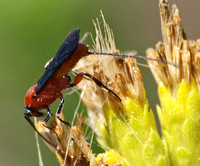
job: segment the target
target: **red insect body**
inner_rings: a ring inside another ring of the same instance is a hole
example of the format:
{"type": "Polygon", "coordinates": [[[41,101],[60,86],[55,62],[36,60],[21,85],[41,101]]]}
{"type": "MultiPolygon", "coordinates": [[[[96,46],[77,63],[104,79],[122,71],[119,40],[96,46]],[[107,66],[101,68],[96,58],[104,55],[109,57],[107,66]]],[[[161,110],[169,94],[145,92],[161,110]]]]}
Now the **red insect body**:
{"type": "Polygon", "coordinates": [[[70,87],[70,81],[71,81],[68,77],[64,76],[69,73],[72,69],[83,56],[87,56],[88,54],[88,47],[82,44],[78,44],[76,49],[72,55],[68,58],[52,76],[46,85],[40,93],[35,98],[31,97],[35,94],[35,92],[37,85],[38,84],[33,85],[27,92],[26,96],[25,97],[25,105],[32,110],[37,111],[46,108],[50,105],[58,98],[62,99],[63,97],[61,91],[70,87]]]}
{"type": "Polygon", "coordinates": [[[37,111],[35,110],[40,110],[44,108],[45,108],[50,105],[58,98],[62,98],[63,96],[61,92],[63,90],[69,88],[70,82],[70,80],[66,78],[62,78],[57,80],[51,81],[49,81],[45,87],[36,98],[31,97],[35,94],[35,91],[37,84],[33,85],[27,92],[25,99],[25,105],[31,109],[37,111]]]}

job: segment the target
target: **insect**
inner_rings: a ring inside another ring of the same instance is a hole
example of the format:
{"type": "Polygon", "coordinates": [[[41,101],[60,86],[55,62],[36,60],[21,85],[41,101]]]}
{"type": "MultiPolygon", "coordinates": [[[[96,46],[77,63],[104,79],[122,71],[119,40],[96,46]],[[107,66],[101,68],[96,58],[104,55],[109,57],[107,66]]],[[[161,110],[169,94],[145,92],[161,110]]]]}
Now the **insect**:
{"type": "Polygon", "coordinates": [[[74,67],[82,57],[87,56],[91,54],[96,54],[109,55],[127,57],[131,57],[139,59],[159,61],[163,63],[169,63],[155,59],[151,59],[139,56],[133,56],[116,54],[106,53],[100,53],[90,52],[88,47],[86,45],[79,43],[79,29],[74,29],[66,38],[58,51],[53,59],[49,61],[45,67],[45,72],[36,84],[31,87],[27,92],[25,99],[25,110],[24,114],[25,118],[37,132],[41,135],[36,129],[33,123],[29,117],[41,117],[45,115],[40,111],[46,108],[47,114],[43,121],[44,123],[48,121],[51,116],[51,112],[49,106],[58,99],[61,99],[61,101],[57,111],[56,116],[59,119],[64,123],[70,126],[68,122],[63,121],[59,116],[61,114],[64,102],[63,94],[61,92],[62,90],[70,88],[77,85],[83,78],[83,77],[87,77],[95,82],[99,86],[104,88],[114,95],[119,101],[121,101],[120,97],[107,87],[101,82],[90,74],[82,72],[80,73],[75,73],[76,75],[73,83],[72,84],[71,79],[68,73],[71,72],[74,67]]]}
{"type": "Polygon", "coordinates": [[[34,117],[40,117],[45,115],[39,110],[46,109],[47,111],[47,115],[44,120],[44,123],[48,121],[51,115],[49,107],[57,98],[61,99],[61,103],[56,116],[59,118],[64,100],[63,96],[61,92],[62,90],[70,88],[78,84],[82,80],[83,76],[89,77],[91,79],[98,85],[106,89],[110,92],[120,100],[120,98],[112,91],[101,83],[101,82],[91,75],[87,73],[77,73],[75,78],[74,83],[71,83],[71,79],[68,74],[82,57],[86,56],[90,54],[86,45],[79,43],[79,29],[74,29],[67,37],[53,59],[49,61],[45,67],[45,72],[36,84],[31,87],[27,92],[25,99],[25,118],[34,117]]]}

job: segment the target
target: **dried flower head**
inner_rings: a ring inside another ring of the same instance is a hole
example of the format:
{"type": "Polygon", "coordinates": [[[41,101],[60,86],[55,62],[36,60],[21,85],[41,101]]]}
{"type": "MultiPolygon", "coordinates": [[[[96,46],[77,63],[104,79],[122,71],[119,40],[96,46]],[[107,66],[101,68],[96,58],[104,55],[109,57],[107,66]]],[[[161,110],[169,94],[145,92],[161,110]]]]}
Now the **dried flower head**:
{"type": "MultiPolygon", "coordinates": [[[[80,60],[77,67],[79,71],[83,71],[88,73],[92,75],[102,82],[106,86],[114,92],[120,97],[121,101],[120,101],[114,95],[103,88],[99,87],[93,81],[84,80],[78,85],[84,92],[83,101],[89,111],[89,115],[96,117],[95,119],[102,119],[99,121],[105,122],[103,110],[103,106],[105,102],[109,103],[113,110],[123,110],[125,104],[131,99],[136,101],[143,106],[145,101],[145,94],[143,84],[143,79],[140,71],[137,65],[136,59],[132,58],[124,58],[111,56],[97,55],[92,55],[80,60]],[[84,88],[86,86],[89,88],[84,88]]],[[[103,14],[102,16],[104,32],[101,31],[100,24],[98,18],[96,24],[93,20],[95,27],[96,33],[96,37],[94,41],[94,51],[104,53],[120,53],[120,51],[116,49],[113,33],[105,21],[103,14]]],[[[135,55],[135,51],[134,53],[131,55],[135,55]]]]}
{"type": "MultiPolygon", "coordinates": [[[[70,128],[63,123],[58,119],[57,118],[51,122],[50,127],[51,128],[44,127],[42,121],[40,121],[36,124],[36,128],[39,132],[48,142],[45,142],[50,149],[55,153],[61,165],[70,166],[75,166],[73,165],[80,166],[89,165],[89,162],[94,164],[95,165],[97,164],[96,163],[94,155],[93,155],[91,150],[87,143],[83,134],[84,128],[80,127],[84,125],[84,121],[82,116],[78,116],[77,121],[77,125],[70,128]]],[[[64,118],[62,114],[61,113],[61,117],[64,121],[64,118]]]]}
{"type": "Polygon", "coordinates": [[[166,65],[155,63],[151,61],[148,62],[154,76],[159,87],[158,91],[161,104],[161,107],[157,107],[159,118],[161,122],[163,138],[166,141],[167,149],[170,155],[171,165],[200,165],[200,137],[199,133],[200,129],[200,98],[199,73],[200,69],[199,48],[199,40],[195,41],[186,40],[186,35],[181,24],[181,20],[178,9],[175,4],[172,7],[172,12],[170,12],[169,5],[167,0],[160,0],[161,27],[163,38],[163,42],[159,42],[156,46],[156,49],[147,49],[147,57],[159,59],[164,59],[177,65],[179,67],[174,67],[170,65],[166,65]]]}
{"type": "Polygon", "coordinates": [[[172,7],[172,11],[170,14],[169,6],[168,2],[164,0],[160,0],[160,5],[161,27],[163,39],[163,43],[159,42],[156,46],[156,50],[152,49],[147,49],[147,57],[156,59],[165,60],[174,64],[179,67],[175,67],[171,65],[164,65],[161,63],[156,63],[152,61],[148,61],[153,74],[158,84],[161,82],[173,93],[178,87],[179,83],[183,80],[189,84],[191,83],[192,77],[194,77],[196,82],[199,88],[199,75],[200,69],[199,65],[200,61],[199,56],[199,40],[195,41],[190,41],[186,40],[186,35],[181,24],[181,20],[178,9],[175,4],[172,7]]]}

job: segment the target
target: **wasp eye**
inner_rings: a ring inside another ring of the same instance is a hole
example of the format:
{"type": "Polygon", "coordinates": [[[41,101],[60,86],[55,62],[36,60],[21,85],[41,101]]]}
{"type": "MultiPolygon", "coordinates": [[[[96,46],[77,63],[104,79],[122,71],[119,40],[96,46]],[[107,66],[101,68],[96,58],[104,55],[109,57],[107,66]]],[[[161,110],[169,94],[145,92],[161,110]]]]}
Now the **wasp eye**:
{"type": "Polygon", "coordinates": [[[32,94],[32,98],[36,98],[37,97],[36,92],[33,96],[32,94]]]}
{"type": "Polygon", "coordinates": [[[23,110],[25,110],[24,114],[29,117],[33,116],[32,115],[32,112],[30,108],[29,107],[25,107],[25,109],[23,110]]]}

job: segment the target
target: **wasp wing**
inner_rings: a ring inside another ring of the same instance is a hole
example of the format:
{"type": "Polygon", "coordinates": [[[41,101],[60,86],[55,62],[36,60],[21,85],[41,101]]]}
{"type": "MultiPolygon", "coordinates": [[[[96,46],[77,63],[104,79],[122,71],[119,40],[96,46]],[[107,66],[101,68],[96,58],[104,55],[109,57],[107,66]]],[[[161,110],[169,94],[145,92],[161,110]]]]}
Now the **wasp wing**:
{"type": "Polygon", "coordinates": [[[35,94],[32,96],[35,97],[38,95],[48,82],[49,80],[52,76],[57,70],[65,61],[67,59],[70,57],[76,48],[79,42],[79,29],[75,29],[69,34],[68,35],[60,48],[53,59],[48,65],[43,75],[39,80],[37,83],[39,85],[37,85],[35,94]]]}

